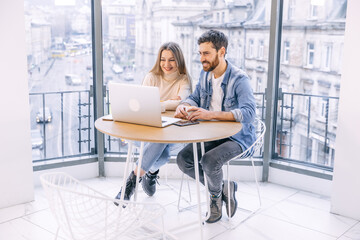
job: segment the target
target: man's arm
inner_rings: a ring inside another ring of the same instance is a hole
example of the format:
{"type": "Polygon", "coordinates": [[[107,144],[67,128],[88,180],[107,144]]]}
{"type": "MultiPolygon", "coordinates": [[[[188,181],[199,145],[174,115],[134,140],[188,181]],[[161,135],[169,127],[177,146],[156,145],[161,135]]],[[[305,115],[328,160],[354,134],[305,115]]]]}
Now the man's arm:
{"type": "Polygon", "coordinates": [[[230,110],[233,114],[236,121],[243,123],[249,123],[253,122],[256,116],[256,105],[255,100],[252,89],[249,83],[248,77],[247,77],[238,82],[238,83],[234,88],[237,97],[238,107],[234,109],[230,110]]]}
{"type": "Polygon", "coordinates": [[[193,121],[200,119],[205,120],[211,120],[230,121],[235,121],[235,119],[233,113],[229,112],[221,111],[209,111],[205,109],[196,107],[192,107],[191,112],[187,117],[188,120],[193,121]]]}

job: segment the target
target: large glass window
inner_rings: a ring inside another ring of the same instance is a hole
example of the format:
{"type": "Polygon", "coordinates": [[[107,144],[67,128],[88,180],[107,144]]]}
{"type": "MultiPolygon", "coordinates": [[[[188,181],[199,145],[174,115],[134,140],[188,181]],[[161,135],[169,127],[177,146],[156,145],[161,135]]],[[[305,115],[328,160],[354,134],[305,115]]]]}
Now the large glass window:
{"type": "Polygon", "coordinates": [[[285,0],[283,14],[282,47],[279,85],[282,89],[279,104],[279,111],[277,121],[277,147],[275,148],[280,159],[291,160],[300,163],[310,163],[318,167],[331,169],[333,165],[333,155],[335,151],[337,116],[341,73],[340,68],[342,56],[341,50],[343,46],[347,4],[346,0],[341,1],[329,0],[285,0]],[[304,14],[310,10],[310,15],[304,14]]]}
{"type": "MultiPolygon", "coordinates": [[[[103,1],[103,15],[104,82],[106,86],[109,81],[133,84],[141,84],[144,77],[151,69],[155,63],[159,48],[164,42],[173,41],[179,44],[184,54],[186,64],[192,78],[193,83],[195,87],[202,67],[198,51],[197,39],[204,32],[210,29],[216,29],[222,31],[228,36],[229,42],[226,58],[232,63],[247,72],[251,79],[251,83],[257,97],[259,117],[264,117],[264,91],[266,87],[267,71],[267,61],[269,49],[268,43],[269,39],[270,5],[271,1],[265,0],[258,1],[254,4],[250,1],[215,1],[211,2],[199,0],[193,1],[182,0],[158,1],[153,0],[139,1],[109,1],[103,1]],[[117,22],[113,19],[122,19],[117,22]]],[[[106,137],[106,152],[126,152],[127,141],[106,137]]],[[[110,108],[106,106],[105,113],[109,112],[110,108]]]]}
{"type": "Polygon", "coordinates": [[[53,1],[38,1],[24,0],[27,50],[28,78],[30,95],[29,97],[31,110],[30,114],[31,120],[33,155],[33,161],[37,164],[45,163],[42,160],[62,159],[73,156],[87,155],[93,151],[93,119],[92,94],[89,89],[92,84],[91,33],[91,15],[90,2],[70,0],[66,1],[57,0],[53,1]]]}

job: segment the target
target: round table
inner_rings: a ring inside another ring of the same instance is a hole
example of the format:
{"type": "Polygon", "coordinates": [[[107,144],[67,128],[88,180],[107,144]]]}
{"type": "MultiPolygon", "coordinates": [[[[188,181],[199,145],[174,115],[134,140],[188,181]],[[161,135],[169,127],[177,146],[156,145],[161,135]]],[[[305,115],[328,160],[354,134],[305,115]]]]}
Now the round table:
{"type": "MultiPolygon", "coordinates": [[[[201,141],[201,146],[202,154],[204,154],[204,147],[203,142],[221,139],[229,137],[235,134],[241,130],[242,124],[237,122],[217,121],[202,121],[198,124],[179,127],[175,125],[170,125],[166,127],[162,128],[148,126],[109,120],[109,116],[105,116],[95,120],[95,125],[96,129],[103,133],[114,137],[137,141],[141,141],[139,161],[139,166],[141,166],[144,142],[169,143],[193,143],[194,162],[197,191],[198,210],[199,218],[198,223],[200,224],[201,232],[201,239],[203,239],[200,194],[199,172],[197,148],[196,143],[201,141]]],[[[128,149],[127,158],[124,171],[123,188],[121,189],[125,189],[126,180],[125,176],[127,175],[132,152],[132,142],[130,142],[128,149]]],[[[175,113],[172,111],[168,111],[162,114],[163,116],[172,117],[175,113]]],[[[136,183],[138,184],[140,168],[138,168],[136,183]]],[[[137,189],[137,185],[136,187],[134,199],[136,202],[137,189]]],[[[122,192],[121,200],[123,200],[125,190],[122,192]]],[[[205,180],[206,185],[205,186],[207,190],[207,184],[205,180]]],[[[187,226],[194,223],[192,223],[185,225],[187,226]]]]}
{"type": "MultiPolygon", "coordinates": [[[[108,135],[119,138],[123,138],[129,140],[164,143],[189,143],[211,141],[229,137],[235,134],[241,130],[243,124],[236,122],[214,121],[202,121],[198,124],[180,127],[175,125],[171,125],[163,128],[153,127],[141,125],[121,122],[102,120],[108,116],[104,116],[95,121],[95,127],[101,132],[108,135]]],[[[163,116],[173,116],[174,112],[168,110],[163,116]]]]}

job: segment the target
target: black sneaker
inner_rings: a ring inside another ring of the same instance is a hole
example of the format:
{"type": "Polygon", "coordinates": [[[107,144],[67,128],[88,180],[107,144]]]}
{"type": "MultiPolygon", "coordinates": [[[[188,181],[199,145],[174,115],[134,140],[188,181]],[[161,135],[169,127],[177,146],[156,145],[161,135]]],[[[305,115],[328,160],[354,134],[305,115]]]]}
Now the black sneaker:
{"type": "Polygon", "coordinates": [[[153,173],[147,172],[142,178],[142,187],[145,193],[149,196],[153,196],[156,191],[156,183],[158,183],[157,179],[160,177],[158,175],[159,171],[158,169],[155,173],[153,173]]]}
{"type": "Polygon", "coordinates": [[[229,217],[229,209],[230,207],[231,216],[232,218],[236,212],[237,208],[237,202],[236,198],[235,193],[237,190],[237,183],[233,181],[230,181],[230,194],[229,196],[228,187],[228,181],[224,181],[223,184],[222,199],[225,203],[226,207],[226,212],[229,217]],[[230,206],[228,200],[230,196],[230,206]]]}
{"type": "MultiPolygon", "coordinates": [[[[124,195],[124,200],[130,200],[131,197],[134,193],[136,185],[136,174],[135,176],[134,172],[133,170],[127,179],[126,183],[126,187],[124,195]]],[[[121,198],[121,194],[122,190],[121,188],[115,199],[119,199],[121,198]]],[[[118,203],[114,202],[115,205],[118,206],[118,203]]],[[[141,177],[139,180],[140,183],[141,179],[141,177]]]]}
{"type": "Polygon", "coordinates": [[[220,196],[211,195],[210,198],[210,217],[205,221],[208,223],[214,223],[220,220],[222,216],[222,194],[218,195],[220,196]]]}

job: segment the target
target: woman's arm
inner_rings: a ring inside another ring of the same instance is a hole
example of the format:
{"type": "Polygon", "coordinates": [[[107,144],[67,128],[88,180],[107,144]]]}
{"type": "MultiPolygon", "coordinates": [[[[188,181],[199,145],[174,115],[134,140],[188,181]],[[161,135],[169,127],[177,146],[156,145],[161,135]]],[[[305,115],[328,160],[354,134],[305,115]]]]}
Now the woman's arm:
{"type": "Polygon", "coordinates": [[[167,110],[175,110],[182,100],[186,99],[190,94],[191,93],[190,88],[191,90],[187,77],[186,77],[179,81],[181,81],[178,92],[177,91],[177,96],[169,100],[165,101],[164,102],[166,111],[167,110]]]}

